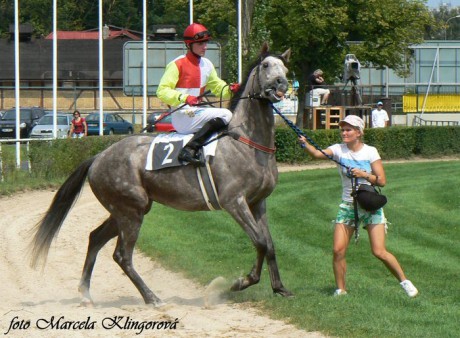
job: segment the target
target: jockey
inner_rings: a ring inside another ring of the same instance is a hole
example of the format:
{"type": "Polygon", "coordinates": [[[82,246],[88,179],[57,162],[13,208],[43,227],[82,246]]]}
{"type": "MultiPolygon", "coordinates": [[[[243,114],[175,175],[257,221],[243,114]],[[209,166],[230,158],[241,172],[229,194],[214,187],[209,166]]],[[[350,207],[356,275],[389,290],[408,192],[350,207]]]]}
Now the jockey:
{"type": "Polygon", "coordinates": [[[176,107],[185,104],[183,108],[175,112],[172,117],[172,123],[177,132],[185,134],[196,133],[179,153],[178,158],[180,162],[189,162],[195,165],[205,165],[197,156],[198,150],[212,133],[228,125],[233,113],[225,108],[217,108],[206,106],[197,106],[201,101],[200,96],[208,89],[215,95],[229,100],[231,95],[239,90],[240,84],[228,84],[219,78],[212,62],[204,56],[207,49],[207,44],[211,37],[209,31],[201,24],[193,23],[185,29],[183,38],[188,50],[186,54],[178,57],[167,65],[158,87],[156,94],[159,99],[172,107],[176,107]]]}

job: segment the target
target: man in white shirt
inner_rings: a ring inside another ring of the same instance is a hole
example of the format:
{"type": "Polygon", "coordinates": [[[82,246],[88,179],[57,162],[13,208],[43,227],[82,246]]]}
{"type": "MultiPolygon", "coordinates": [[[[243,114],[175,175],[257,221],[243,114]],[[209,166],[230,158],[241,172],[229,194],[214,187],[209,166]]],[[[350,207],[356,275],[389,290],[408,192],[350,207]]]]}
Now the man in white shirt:
{"type": "Polygon", "coordinates": [[[389,120],[388,113],[383,108],[383,104],[380,100],[377,104],[377,108],[373,110],[371,114],[372,118],[372,128],[383,128],[388,126],[389,124],[389,120]]]}

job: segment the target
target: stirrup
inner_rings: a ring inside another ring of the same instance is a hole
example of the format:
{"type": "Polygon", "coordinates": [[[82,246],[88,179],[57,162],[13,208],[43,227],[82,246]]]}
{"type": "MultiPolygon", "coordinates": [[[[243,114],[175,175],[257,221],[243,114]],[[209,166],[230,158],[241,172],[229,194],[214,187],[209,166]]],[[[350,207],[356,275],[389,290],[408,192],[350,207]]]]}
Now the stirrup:
{"type": "Polygon", "coordinates": [[[184,148],[179,152],[178,159],[181,162],[187,162],[195,166],[205,166],[205,162],[197,157],[192,155],[186,148],[184,148]]]}

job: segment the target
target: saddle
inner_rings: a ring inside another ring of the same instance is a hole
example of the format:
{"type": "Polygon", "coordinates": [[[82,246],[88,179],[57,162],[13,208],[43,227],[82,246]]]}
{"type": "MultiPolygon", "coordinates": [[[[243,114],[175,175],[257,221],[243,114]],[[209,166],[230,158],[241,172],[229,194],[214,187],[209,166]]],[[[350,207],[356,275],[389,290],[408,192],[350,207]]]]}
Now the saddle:
{"type": "MultiPolygon", "coordinates": [[[[160,134],[154,138],[149,148],[145,166],[145,170],[149,171],[156,170],[160,170],[166,168],[187,165],[189,163],[183,163],[178,160],[178,155],[181,150],[193,136],[193,134],[166,133],[168,134],[160,134]]],[[[218,142],[206,142],[201,151],[202,155],[207,162],[210,157],[214,157],[217,146],[218,142]]],[[[211,135],[210,140],[216,138],[217,134],[211,135]]]]}

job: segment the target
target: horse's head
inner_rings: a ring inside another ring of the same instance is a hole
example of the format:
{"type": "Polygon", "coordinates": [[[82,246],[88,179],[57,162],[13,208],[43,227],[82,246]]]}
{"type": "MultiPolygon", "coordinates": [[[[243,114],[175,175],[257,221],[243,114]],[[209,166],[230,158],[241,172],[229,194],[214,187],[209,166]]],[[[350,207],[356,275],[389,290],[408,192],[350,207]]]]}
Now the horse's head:
{"type": "Polygon", "coordinates": [[[262,47],[259,64],[254,68],[251,74],[253,78],[252,88],[251,91],[260,98],[268,100],[272,102],[277,102],[283,99],[288,89],[288,81],[286,75],[288,71],[286,64],[289,60],[290,54],[291,53],[290,49],[286,50],[283,54],[275,56],[269,54],[269,48],[266,42],[262,47]]]}

